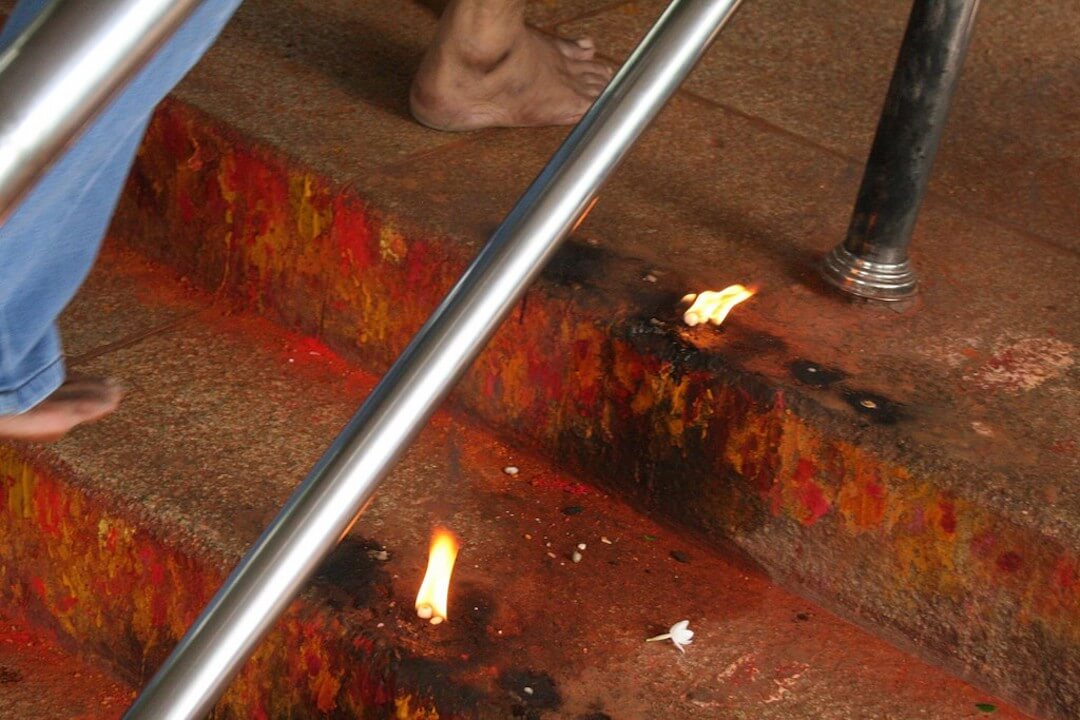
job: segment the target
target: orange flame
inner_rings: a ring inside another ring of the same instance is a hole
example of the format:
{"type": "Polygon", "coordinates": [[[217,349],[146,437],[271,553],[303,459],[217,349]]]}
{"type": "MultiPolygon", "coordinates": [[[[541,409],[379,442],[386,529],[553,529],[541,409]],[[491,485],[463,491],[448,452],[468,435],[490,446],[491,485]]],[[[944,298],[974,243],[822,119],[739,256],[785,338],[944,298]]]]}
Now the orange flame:
{"type": "Polygon", "coordinates": [[[415,607],[420,618],[429,619],[432,624],[438,624],[447,619],[447,602],[450,580],[459,547],[457,540],[451,532],[441,529],[436,529],[432,538],[427,569],[417,597],[415,607]]]}
{"type": "Polygon", "coordinates": [[[754,291],[736,283],[718,292],[712,291],[705,291],[699,294],[688,294],[682,299],[682,303],[691,303],[690,307],[685,311],[683,318],[685,323],[692,327],[705,322],[710,322],[719,326],[725,319],[734,306],[748,299],[754,295],[754,291]]]}

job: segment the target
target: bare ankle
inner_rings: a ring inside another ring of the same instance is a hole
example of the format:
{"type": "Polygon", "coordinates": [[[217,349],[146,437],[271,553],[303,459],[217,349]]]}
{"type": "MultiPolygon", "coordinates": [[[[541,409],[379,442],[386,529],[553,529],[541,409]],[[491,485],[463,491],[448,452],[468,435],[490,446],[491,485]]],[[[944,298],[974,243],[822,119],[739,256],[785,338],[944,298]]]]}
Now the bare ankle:
{"type": "Polygon", "coordinates": [[[524,0],[454,0],[447,8],[440,22],[439,33],[436,43],[442,50],[452,56],[452,60],[460,63],[469,69],[484,74],[491,72],[504,62],[526,33],[524,0]]]}

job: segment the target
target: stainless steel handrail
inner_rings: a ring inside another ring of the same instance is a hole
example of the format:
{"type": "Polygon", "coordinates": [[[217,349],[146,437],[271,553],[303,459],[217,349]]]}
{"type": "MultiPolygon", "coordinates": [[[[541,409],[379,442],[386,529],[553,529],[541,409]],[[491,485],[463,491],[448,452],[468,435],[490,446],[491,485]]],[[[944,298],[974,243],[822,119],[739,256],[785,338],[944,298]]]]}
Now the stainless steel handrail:
{"type": "Polygon", "coordinates": [[[227,580],[125,716],[129,720],[174,720],[198,718],[209,712],[245,659],[348,529],[384,477],[584,213],[605,180],[671,96],[739,5],[741,0],[675,0],[516,205],[470,267],[227,580]]]}
{"type": "Polygon", "coordinates": [[[40,178],[89,123],[200,5],[202,0],[55,0],[0,56],[0,225],[40,178]]]}

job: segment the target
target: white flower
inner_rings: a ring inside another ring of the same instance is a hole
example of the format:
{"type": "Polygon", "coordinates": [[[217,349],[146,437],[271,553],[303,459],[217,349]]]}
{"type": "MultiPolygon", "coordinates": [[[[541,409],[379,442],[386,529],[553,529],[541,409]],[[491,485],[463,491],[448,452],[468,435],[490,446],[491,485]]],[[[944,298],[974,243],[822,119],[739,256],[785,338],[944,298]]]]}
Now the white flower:
{"type": "Polygon", "coordinates": [[[652,637],[646,639],[646,642],[652,642],[670,639],[679,650],[685,653],[684,646],[692,643],[694,632],[688,629],[689,620],[683,620],[676,623],[670,627],[668,632],[652,637]]]}

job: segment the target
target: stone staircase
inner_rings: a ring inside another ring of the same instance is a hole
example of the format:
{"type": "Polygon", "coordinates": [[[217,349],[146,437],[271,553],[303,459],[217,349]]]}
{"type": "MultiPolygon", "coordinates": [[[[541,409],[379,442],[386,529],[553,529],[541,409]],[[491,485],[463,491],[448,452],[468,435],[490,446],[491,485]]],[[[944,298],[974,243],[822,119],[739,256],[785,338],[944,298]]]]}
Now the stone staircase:
{"type": "MultiPolygon", "coordinates": [[[[1020,22],[1006,6],[987,6],[916,241],[923,300],[905,312],[847,303],[817,283],[814,260],[841,237],[906,9],[882,1],[794,21],[781,3],[750,3],[603,194],[597,207],[499,334],[347,540],[242,673],[217,711],[221,717],[866,718],[1024,717],[995,695],[1041,717],[1070,718],[1080,712],[1078,502],[1069,490],[1079,468],[1077,254],[1078,140],[1065,129],[1077,90],[1063,82],[1058,41],[1070,12],[1045,3],[1020,22]],[[429,628],[411,610],[433,524],[450,525],[464,541],[448,624],[429,628]],[[736,282],[760,289],[722,328],[685,328],[678,319],[681,295],[736,282]],[[698,634],[686,653],[641,641],[684,618],[698,634]],[[874,16],[871,38],[836,48],[834,38],[867,23],[874,16]],[[1040,82],[1017,83],[1017,56],[1040,82]]],[[[4,608],[53,631],[74,654],[93,654],[137,687],[150,676],[223,578],[448,288],[566,132],[558,129],[439,135],[405,117],[405,87],[434,19],[423,5],[267,0],[244,8],[214,51],[157,114],[130,181],[103,262],[63,321],[74,368],[119,376],[132,389],[121,413],[51,448],[0,447],[0,473],[8,492],[1,553],[4,608]]],[[[628,50],[661,3],[536,2],[533,21],[568,35],[587,30],[614,55],[628,50]]]]}

